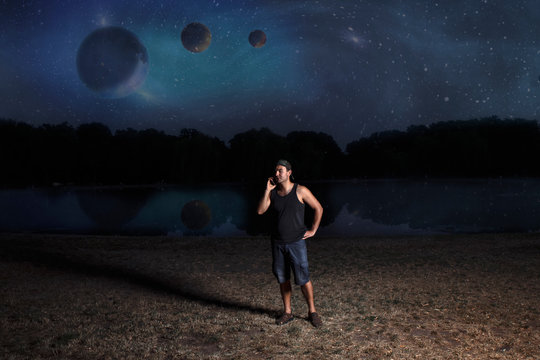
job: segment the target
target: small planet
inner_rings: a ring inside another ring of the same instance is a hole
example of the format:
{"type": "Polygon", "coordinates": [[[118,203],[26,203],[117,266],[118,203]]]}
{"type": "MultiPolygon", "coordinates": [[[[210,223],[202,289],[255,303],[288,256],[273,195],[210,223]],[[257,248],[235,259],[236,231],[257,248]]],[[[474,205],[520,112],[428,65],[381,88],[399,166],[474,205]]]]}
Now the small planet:
{"type": "Polygon", "coordinates": [[[252,46],[256,48],[259,48],[265,45],[266,41],[266,34],[261,30],[255,30],[249,34],[249,41],[252,46]]]}
{"type": "Polygon", "coordinates": [[[195,53],[199,53],[205,51],[210,45],[212,37],[210,30],[205,25],[200,23],[195,22],[191,23],[184,28],[181,34],[181,40],[184,47],[189,51],[195,53]]]}
{"type": "Polygon", "coordinates": [[[148,72],[148,55],[146,49],[135,34],[123,28],[111,26],[98,29],[89,34],[83,41],[79,47],[76,60],[78,73],[81,80],[87,87],[102,96],[108,98],[119,98],[127,96],[137,90],[143,83],[148,72]]]}
{"type": "Polygon", "coordinates": [[[209,206],[204,202],[200,200],[194,200],[185,204],[182,209],[181,216],[182,221],[186,227],[187,227],[191,230],[198,230],[202,229],[207,226],[211,219],[211,210],[209,206]]]}

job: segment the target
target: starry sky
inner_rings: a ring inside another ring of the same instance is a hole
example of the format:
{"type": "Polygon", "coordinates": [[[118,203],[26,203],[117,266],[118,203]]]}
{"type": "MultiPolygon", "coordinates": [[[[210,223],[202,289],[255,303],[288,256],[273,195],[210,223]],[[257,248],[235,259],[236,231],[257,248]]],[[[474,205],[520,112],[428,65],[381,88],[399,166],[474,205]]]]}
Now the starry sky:
{"type": "Polygon", "coordinates": [[[106,124],[111,130],[154,128],[176,136],[184,128],[194,128],[226,142],[235,134],[264,126],[281,135],[296,130],[320,131],[331,135],[340,146],[379,131],[395,129],[404,130],[411,125],[492,116],[537,119],[540,108],[540,4],[534,0],[497,1],[490,0],[422,1],[388,0],[271,0],[267,1],[215,0],[156,0],[46,1],[2,0],[0,6],[0,117],[37,125],[67,122],[74,126],[95,121],[106,124]],[[143,84],[133,93],[117,99],[104,98],[83,83],[76,69],[77,52],[84,39],[95,30],[107,26],[123,27],[136,35],[148,52],[148,72],[143,84]],[[191,53],[183,47],[180,37],[183,28],[193,22],[203,23],[211,30],[212,40],[208,49],[199,53],[191,53]],[[267,42],[262,48],[253,48],[248,41],[249,33],[258,28],[267,34],[267,42]]]}

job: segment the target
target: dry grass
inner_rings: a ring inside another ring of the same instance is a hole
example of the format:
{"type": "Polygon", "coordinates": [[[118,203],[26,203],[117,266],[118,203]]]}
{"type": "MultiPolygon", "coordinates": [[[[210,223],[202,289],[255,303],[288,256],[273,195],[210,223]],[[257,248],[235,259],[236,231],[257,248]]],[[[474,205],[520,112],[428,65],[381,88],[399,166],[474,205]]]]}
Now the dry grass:
{"type": "Polygon", "coordinates": [[[0,236],[0,358],[11,359],[65,358],[70,359],[114,359],[125,358],[188,359],[211,358],[252,359],[343,358],[372,359],[540,359],[540,234],[465,235],[397,238],[315,239],[307,242],[318,309],[325,323],[323,329],[315,329],[306,320],[307,310],[298,287],[294,291],[293,304],[296,319],[281,328],[273,322],[280,309],[279,290],[270,271],[269,240],[262,238],[213,239],[204,238],[52,236],[17,234],[0,236]]]}

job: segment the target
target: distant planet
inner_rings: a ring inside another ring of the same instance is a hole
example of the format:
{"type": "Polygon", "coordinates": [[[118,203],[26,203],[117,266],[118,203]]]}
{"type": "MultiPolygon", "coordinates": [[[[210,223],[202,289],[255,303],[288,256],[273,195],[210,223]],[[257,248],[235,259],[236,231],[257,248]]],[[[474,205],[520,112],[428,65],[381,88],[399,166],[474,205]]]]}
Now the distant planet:
{"type": "Polygon", "coordinates": [[[79,47],[76,60],[79,77],[86,86],[100,95],[107,98],[119,98],[127,96],[139,88],[143,83],[148,72],[148,55],[146,49],[134,33],[120,27],[104,27],[94,31],[85,38],[79,47]]]}
{"type": "Polygon", "coordinates": [[[199,53],[205,51],[210,45],[212,37],[210,30],[203,24],[194,22],[196,23],[191,23],[184,28],[181,34],[181,40],[185,48],[191,52],[195,53],[199,53]]]}
{"type": "Polygon", "coordinates": [[[249,41],[252,46],[256,48],[259,48],[265,45],[266,41],[266,35],[263,31],[259,30],[255,30],[249,34],[249,41]]]}
{"type": "Polygon", "coordinates": [[[205,227],[210,222],[211,218],[211,210],[209,206],[204,202],[199,200],[194,200],[185,204],[182,209],[181,216],[182,221],[186,227],[192,230],[199,230],[205,227]]]}

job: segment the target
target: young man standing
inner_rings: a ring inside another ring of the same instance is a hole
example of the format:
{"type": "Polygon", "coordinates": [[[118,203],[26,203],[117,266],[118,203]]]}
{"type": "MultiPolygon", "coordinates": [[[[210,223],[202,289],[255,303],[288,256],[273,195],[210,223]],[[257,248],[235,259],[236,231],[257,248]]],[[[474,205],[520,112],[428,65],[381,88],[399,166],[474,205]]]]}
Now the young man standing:
{"type": "Polygon", "coordinates": [[[294,270],[295,284],[300,285],[309,309],[308,318],[315,327],[319,327],[323,324],[316,311],[314,303],[313,288],[309,275],[306,244],[305,240],[315,235],[321,221],[323,210],[321,205],[308,188],[291,182],[291,164],[285,160],[279,160],[276,165],[275,176],[268,179],[264,195],[259,203],[257,211],[259,215],[263,214],[272,206],[276,216],[276,221],[271,235],[272,243],[273,272],[279,283],[284,309],[283,315],[276,320],[277,325],[282,325],[292,320],[291,297],[292,291],[290,279],[290,269],[294,270]],[[309,205],[315,212],[313,223],[309,230],[304,223],[305,204],[309,205]]]}

